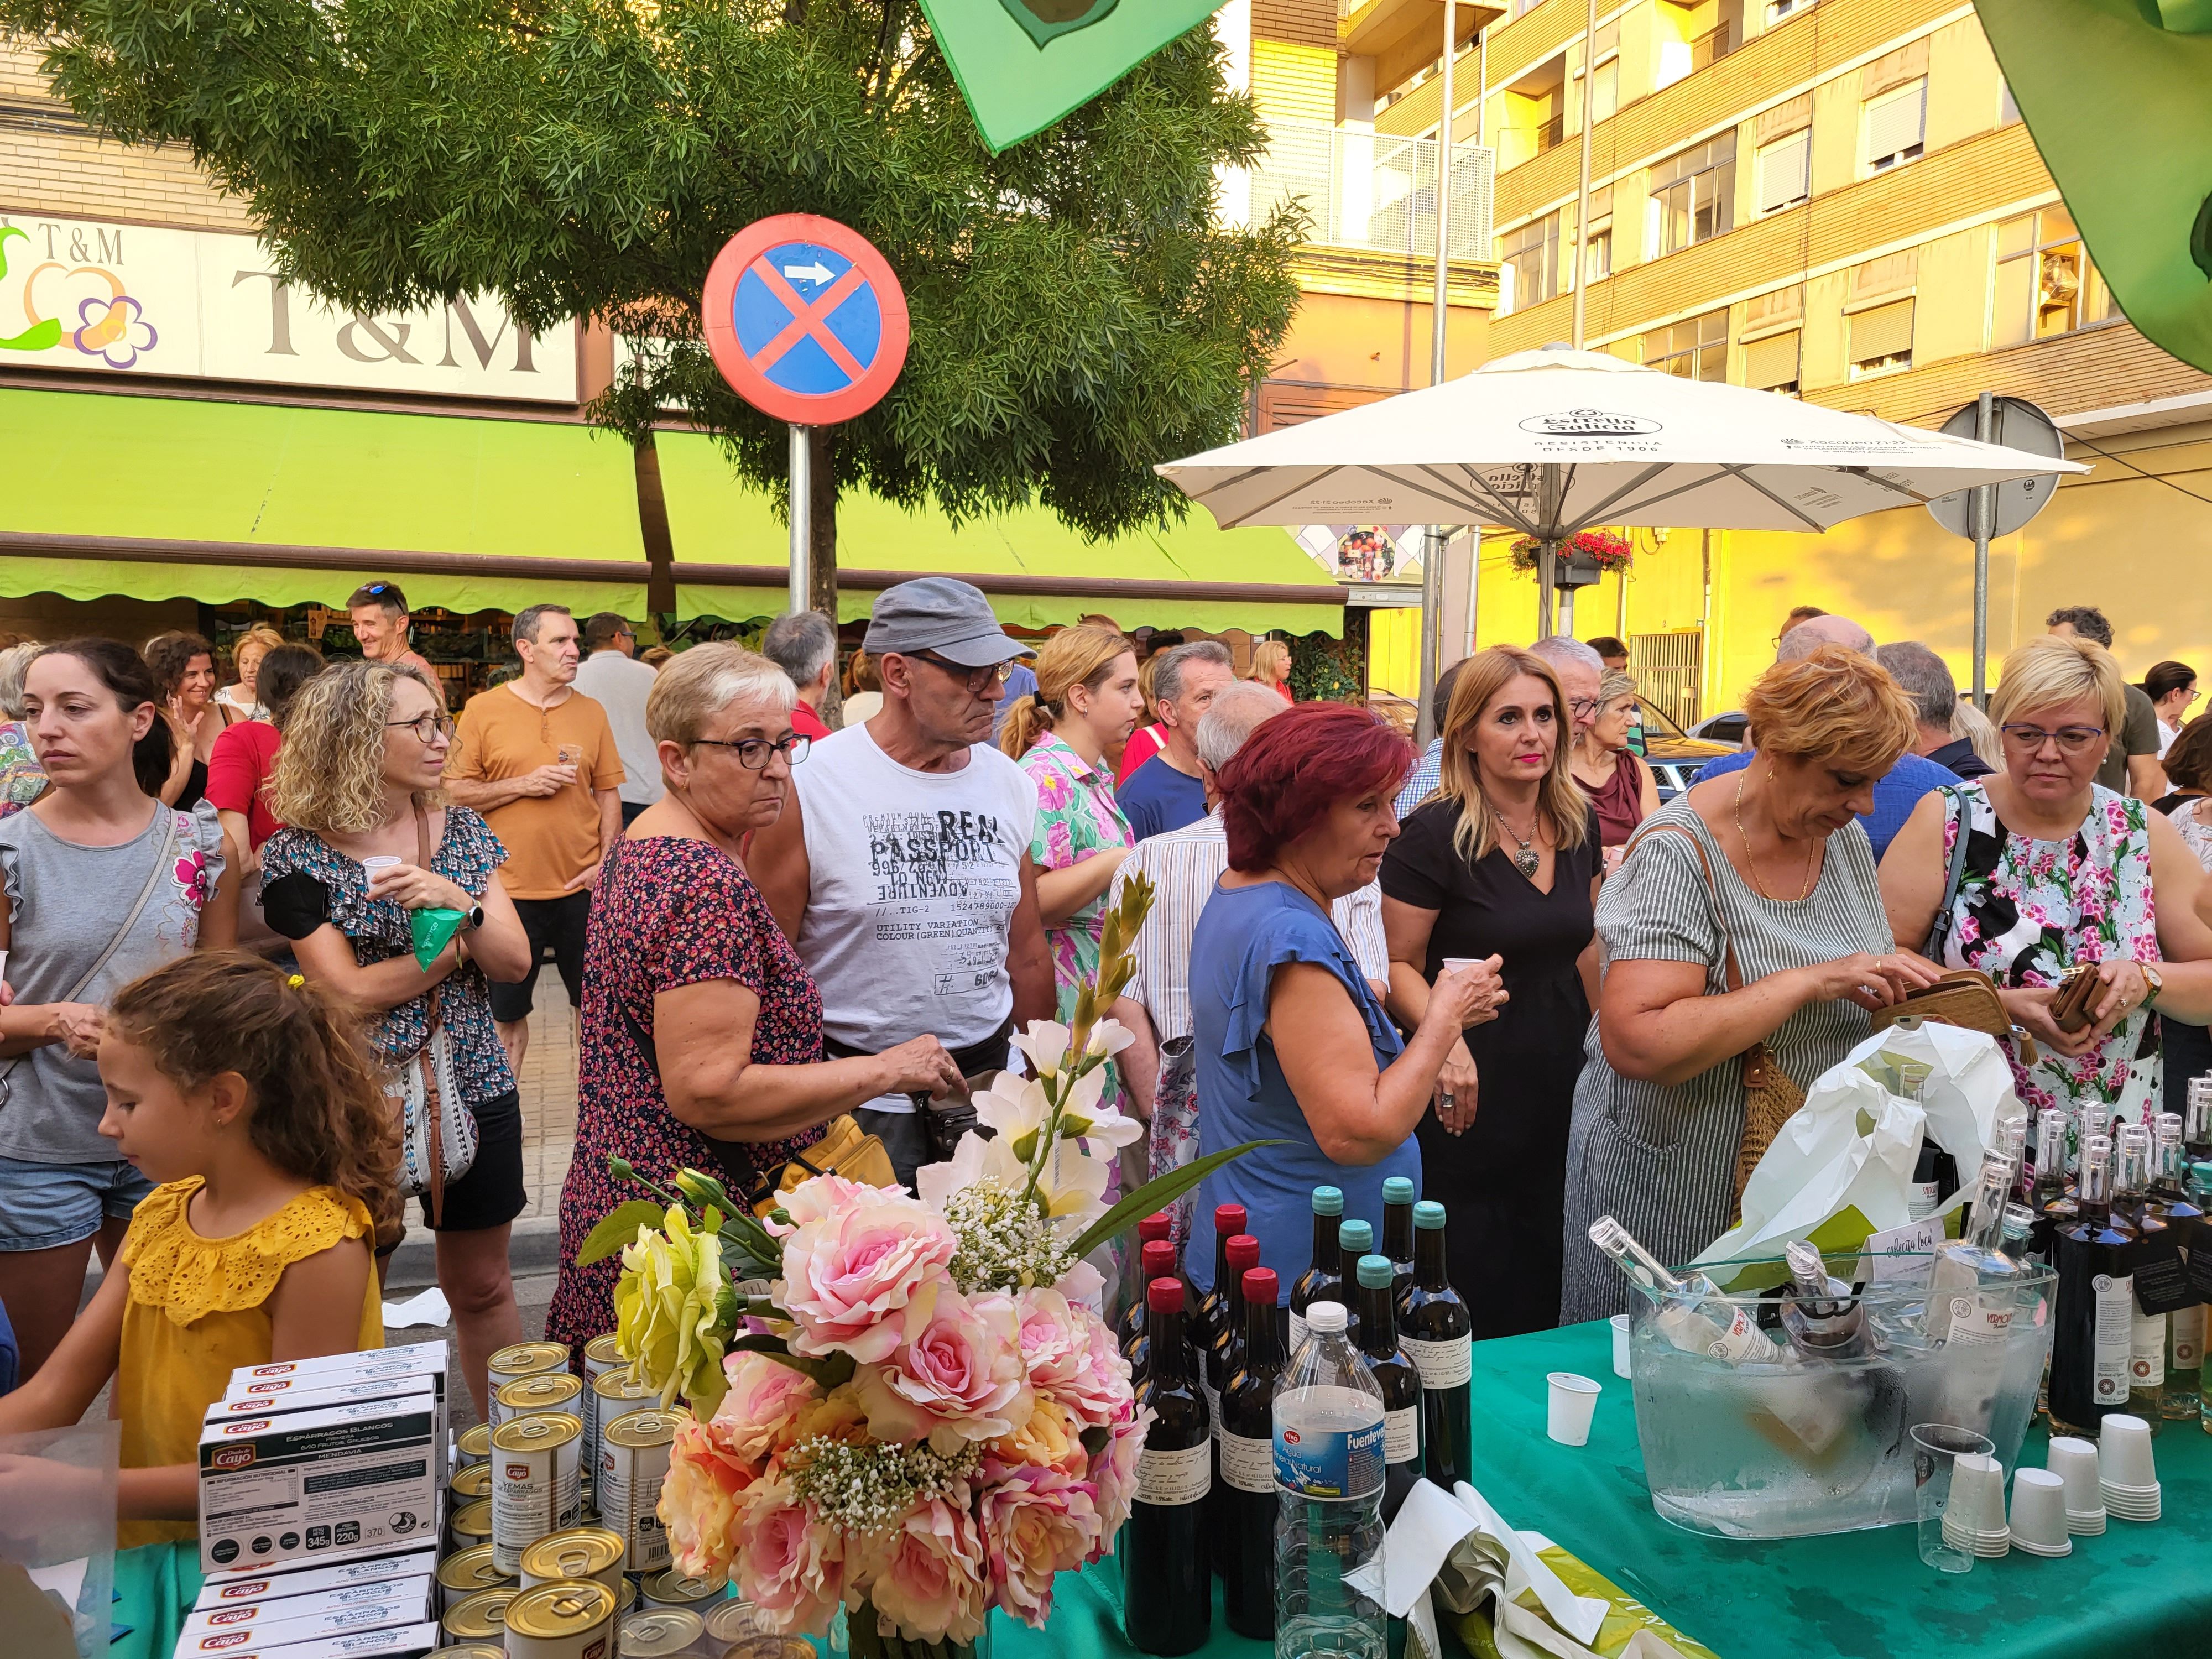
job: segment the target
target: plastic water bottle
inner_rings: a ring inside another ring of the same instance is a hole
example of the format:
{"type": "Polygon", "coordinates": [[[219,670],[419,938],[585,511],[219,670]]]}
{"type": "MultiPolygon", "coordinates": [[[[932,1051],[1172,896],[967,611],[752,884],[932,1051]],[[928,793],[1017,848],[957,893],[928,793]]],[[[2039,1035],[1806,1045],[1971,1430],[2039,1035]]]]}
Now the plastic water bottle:
{"type": "Polygon", "coordinates": [[[1384,1542],[1385,1412],[1381,1389],[1359,1352],[1346,1338],[1347,1310],[1340,1302],[1316,1302],[1306,1310],[1307,1338],[1293,1356],[1273,1403],[1274,1465],[1278,1498],[1275,1654],[1278,1659],[1386,1659],[1386,1616],[1381,1604],[1345,1582],[1358,1569],[1382,1558],[1384,1542]]]}

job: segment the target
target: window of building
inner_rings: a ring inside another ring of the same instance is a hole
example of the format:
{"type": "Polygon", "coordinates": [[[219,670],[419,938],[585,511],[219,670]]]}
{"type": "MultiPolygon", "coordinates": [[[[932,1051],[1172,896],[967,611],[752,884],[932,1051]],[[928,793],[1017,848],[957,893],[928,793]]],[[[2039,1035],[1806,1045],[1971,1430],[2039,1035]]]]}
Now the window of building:
{"type": "Polygon", "coordinates": [[[1601,122],[1616,113],[1619,106],[1619,82],[1620,59],[1617,54],[1598,64],[1594,84],[1593,106],[1595,119],[1601,122]]]}
{"type": "Polygon", "coordinates": [[[2055,335],[2117,319],[2119,313],[2108,289],[2087,257],[2073,219],[2063,208],[2055,207],[2003,222],[1997,228],[1992,345],[2005,346],[2055,335]]]}
{"type": "Polygon", "coordinates": [[[1879,173],[1921,156],[1924,149],[1926,80],[1923,77],[1865,101],[1863,106],[1867,167],[1870,172],[1879,173]]]}
{"type": "Polygon", "coordinates": [[[1650,332],[1643,336],[1643,364],[1692,380],[1718,382],[1726,380],[1728,312],[1723,308],[1650,332]]]}
{"type": "Polygon", "coordinates": [[[1767,17],[1770,26],[1811,9],[1817,0],[1770,0],[1767,9],[1767,17]]]}
{"type": "Polygon", "coordinates": [[[1915,301],[1908,298],[1857,312],[1848,318],[1851,364],[1850,374],[1854,380],[1911,367],[1915,301]]]}
{"type": "Polygon", "coordinates": [[[1808,200],[1809,194],[1810,131],[1807,128],[1767,145],[1756,153],[1757,211],[1763,216],[1808,200]]]}
{"type": "Polygon", "coordinates": [[[2001,80],[2001,96],[1999,122],[2000,127],[2021,122],[2023,118],[2008,84],[2001,80]]]}
{"type": "Polygon", "coordinates": [[[1556,211],[1501,235],[1499,258],[1510,273],[1510,309],[1520,311],[1554,297],[1561,290],[1560,262],[1561,215],[1556,211]]]}
{"type": "Polygon", "coordinates": [[[1723,234],[1732,228],[1735,141],[1733,131],[1654,166],[1650,177],[1650,244],[1658,258],[1723,234]]]}
{"type": "Polygon", "coordinates": [[[1801,331],[1795,329],[1748,343],[1745,349],[1745,384],[1753,389],[1789,393],[1799,392],[1801,331]]]}
{"type": "Polygon", "coordinates": [[[1605,279],[1612,274],[1612,191],[1610,185],[1594,187],[1589,195],[1588,216],[1589,228],[1583,242],[1583,280],[1590,283],[1605,279]]]}

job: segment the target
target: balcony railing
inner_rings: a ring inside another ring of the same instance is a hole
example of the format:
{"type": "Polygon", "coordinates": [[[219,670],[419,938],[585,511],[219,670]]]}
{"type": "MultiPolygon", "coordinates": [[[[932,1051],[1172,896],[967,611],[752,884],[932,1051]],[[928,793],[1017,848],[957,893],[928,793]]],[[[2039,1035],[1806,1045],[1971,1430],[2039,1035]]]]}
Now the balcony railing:
{"type": "Polygon", "coordinates": [[[1714,63],[1729,54],[1740,43],[1735,38],[1734,25],[1729,22],[1724,22],[1691,42],[1691,68],[1692,73],[1709,68],[1714,63]]]}
{"type": "Polygon", "coordinates": [[[1535,128],[1535,153],[1540,155],[1561,143],[1565,134],[1564,111],[1542,123],[1535,128]]]}
{"type": "MultiPolygon", "coordinates": [[[[1313,243],[1418,256],[1432,256],[1436,246],[1437,141],[1277,120],[1270,125],[1270,150],[1249,173],[1250,218],[1261,221],[1283,203],[1303,200],[1310,220],[1309,237],[1313,243]]],[[[1492,257],[1492,152],[1486,148],[1462,144],[1451,149],[1449,252],[1456,258],[1487,260],[1492,257]]]]}

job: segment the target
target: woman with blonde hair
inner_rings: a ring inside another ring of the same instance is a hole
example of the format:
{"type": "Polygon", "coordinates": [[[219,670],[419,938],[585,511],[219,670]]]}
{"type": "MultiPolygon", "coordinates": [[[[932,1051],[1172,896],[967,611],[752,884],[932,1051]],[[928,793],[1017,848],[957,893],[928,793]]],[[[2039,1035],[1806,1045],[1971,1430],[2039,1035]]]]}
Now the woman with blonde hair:
{"type": "MultiPolygon", "coordinates": [[[[1104,896],[1135,841],[1103,757],[1108,750],[1127,739],[1143,710],[1133,644],[1114,629],[1086,623],[1064,629],[1044,642],[1036,659],[1037,690],[1009,713],[1000,733],[1000,748],[1021,764],[1037,787],[1038,808],[1030,852],[1037,873],[1038,901],[1054,963],[1059,1017],[1069,1018],[1079,986],[1096,969],[1099,957],[1104,896]]],[[[1115,1098],[1119,1081],[1109,1081],[1109,1099],[1115,1098]]]]}
{"type": "Polygon", "coordinates": [[[1391,955],[1389,1010],[1403,1026],[1418,1027],[1427,1011],[1432,985],[1448,961],[1486,958],[1505,988],[1494,1020],[1463,1030],[1438,1076],[1434,1109],[1417,1127],[1428,1190],[1447,1202],[1451,1279],[1469,1304],[1478,1340],[1552,1328],[1559,1316],[1560,1246],[1556,1223],[1564,1201],[1568,1130],[1595,981],[1593,910],[1601,869],[1600,820],[1571,775],[1572,723],[1552,666],[1530,652],[1504,647],[1482,652],[1461,665],[1443,723],[1438,792],[1408,817],[1382,861],[1382,913],[1391,955]],[[1478,1101],[1482,1074],[1494,1084],[1490,1100],[1478,1101]]]}
{"type": "Polygon", "coordinates": [[[2212,1018],[2212,933],[2198,912],[2208,894],[2205,872],[2171,820],[2143,802],[2099,786],[2096,772],[2125,716],[2126,690],[2118,663],[2101,646],[2078,637],[2044,635],[2027,641],[2006,658],[1990,711],[2003,742],[2005,770],[1925,796],[1884,856],[1881,884],[1890,925],[1899,937],[1928,944],[1947,967],[1972,967],[1990,974],[2012,1020],[2042,1051],[2032,1065],[2009,1041],[2016,1091],[2030,1110],[2102,1104],[2133,1123],[2163,1109],[2157,1013],[2202,1026],[2212,1018]],[[2080,964],[2093,964],[2101,985],[2091,1000],[2089,1023],[2069,1033],[2053,1021],[2056,988],[2080,964]]]}
{"type": "Polygon", "coordinates": [[[1290,687],[1291,653],[1288,645],[1282,641],[1270,639],[1257,644],[1253,650],[1249,678],[1273,689],[1287,702],[1295,702],[1295,697],[1290,687]]]}
{"type": "Polygon", "coordinates": [[[435,1237],[438,1279],[455,1316],[462,1366],[480,1412],[489,1413],[486,1360],[495,1349],[523,1339],[507,1261],[511,1224],[525,1207],[520,1094],[494,1026],[487,981],[519,982],[532,965],[527,936],[496,872],[507,852],[476,811],[447,802],[439,790],[454,726],[432,680],[412,664],[362,660],[337,663],[307,681],[292,696],[267,793],[270,811],[284,824],[261,846],[263,913],[271,929],[293,941],[302,971],[362,1009],[375,1054],[390,1066],[411,1061],[441,1029],[450,1046],[455,1087],[478,1127],[477,1155],[466,1172],[445,1184],[434,1212],[425,1218],[435,1237]],[[410,913],[431,908],[460,912],[464,923],[424,968],[415,956],[410,913]]]}
{"type": "Polygon", "coordinates": [[[883,701],[878,662],[864,650],[856,650],[848,665],[842,708],[842,720],[844,726],[861,725],[881,710],[883,701]]]}
{"type": "Polygon", "coordinates": [[[1742,1055],[1758,1044],[1801,1089],[1842,1059],[1870,1030],[1869,1014],[1937,976],[1928,962],[1896,946],[1883,914],[1871,842],[1856,817],[1871,808],[1874,787],[1915,738],[1914,704],[1874,659],[1832,643],[1766,672],[1745,700],[1756,754],[1750,766],[1695,785],[1644,822],[1595,907],[1602,980],[1577,1091],[1569,1148],[1561,1319],[1570,1322],[1623,1311],[1626,1280],[1587,1237],[1592,1222],[1611,1214],[1663,1261],[1688,1261],[1725,1229],[1740,1189],[1739,1174],[1763,1149],[1762,1125],[1747,1121],[1742,1055]]]}
{"type": "Polygon", "coordinates": [[[1608,849],[1625,846],[1639,823],[1658,810],[1660,804],[1654,775],[1629,747],[1638,723],[1637,684],[1626,672],[1607,668],[1600,678],[1596,708],[1589,726],[1577,732],[1570,749],[1570,766],[1574,779],[1588,794],[1595,811],[1601,845],[1608,849]]]}
{"type": "Polygon", "coordinates": [[[266,701],[259,694],[258,672],[268,653],[287,643],[281,634],[270,624],[256,623],[240,635],[231,649],[238,680],[216,692],[215,701],[232,712],[237,719],[266,721],[270,719],[266,701]]]}

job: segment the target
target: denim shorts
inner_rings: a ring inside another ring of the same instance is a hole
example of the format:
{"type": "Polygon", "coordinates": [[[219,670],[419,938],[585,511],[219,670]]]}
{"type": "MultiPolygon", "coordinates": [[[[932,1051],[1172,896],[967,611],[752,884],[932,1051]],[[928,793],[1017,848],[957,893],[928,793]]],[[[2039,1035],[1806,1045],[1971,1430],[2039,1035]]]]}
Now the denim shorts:
{"type": "Polygon", "coordinates": [[[48,1164],[0,1158],[0,1252],[24,1252],[70,1245],[94,1237],[106,1218],[128,1221],[139,1201],[154,1189],[154,1183],[125,1161],[48,1164]]]}

